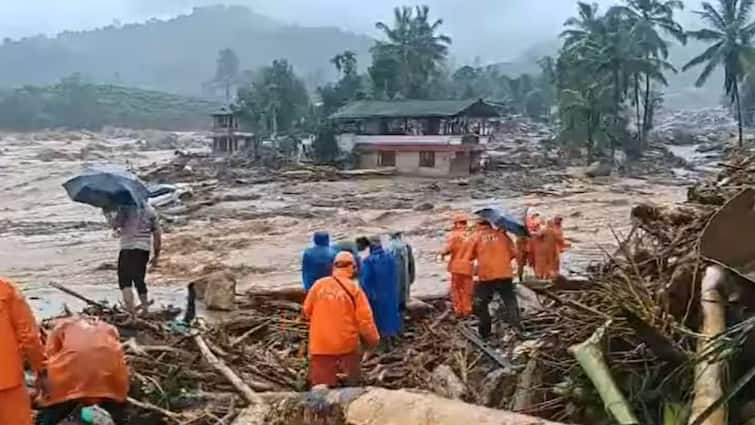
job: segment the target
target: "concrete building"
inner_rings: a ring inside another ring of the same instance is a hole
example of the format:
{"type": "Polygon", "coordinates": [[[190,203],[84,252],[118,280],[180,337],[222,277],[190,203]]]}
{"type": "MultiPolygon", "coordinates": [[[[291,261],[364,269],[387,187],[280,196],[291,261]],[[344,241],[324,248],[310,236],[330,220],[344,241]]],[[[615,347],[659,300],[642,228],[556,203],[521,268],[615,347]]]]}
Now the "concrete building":
{"type": "Polygon", "coordinates": [[[439,177],[466,176],[479,171],[481,154],[488,137],[494,129],[488,120],[498,116],[498,110],[492,105],[480,100],[452,101],[430,101],[403,100],[399,101],[361,101],[348,104],[329,118],[335,122],[338,133],[339,149],[359,155],[358,168],[395,167],[400,174],[439,177]]]}
{"type": "Polygon", "coordinates": [[[212,132],[212,138],[213,142],[212,149],[213,153],[220,154],[231,154],[241,150],[245,150],[253,147],[253,134],[240,131],[239,121],[237,116],[227,107],[223,107],[218,111],[212,114],[213,121],[212,132]]]}

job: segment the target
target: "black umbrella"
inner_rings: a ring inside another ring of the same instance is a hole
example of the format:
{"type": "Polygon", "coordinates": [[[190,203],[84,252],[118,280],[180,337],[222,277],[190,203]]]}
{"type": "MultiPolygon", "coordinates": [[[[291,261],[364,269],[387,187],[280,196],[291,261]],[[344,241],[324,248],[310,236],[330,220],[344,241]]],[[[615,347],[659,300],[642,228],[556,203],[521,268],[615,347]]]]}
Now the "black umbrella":
{"type": "Polygon", "coordinates": [[[497,208],[485,208],[475,212],[475,214],[498,228],[503,229],[518,236],[528,236],[529,234],[526,225],[507,212],[497,208]]]}
{"type": "Polygon", "coordinates": [[[63,185],[72,201],[83,203],[104,209],[113,210],[120,206],[142,206],[149,196],[149,191],[139,178],[126,170],[110,166],[100,166],[86,169],[83,173],[67,181],[63,185]]]}

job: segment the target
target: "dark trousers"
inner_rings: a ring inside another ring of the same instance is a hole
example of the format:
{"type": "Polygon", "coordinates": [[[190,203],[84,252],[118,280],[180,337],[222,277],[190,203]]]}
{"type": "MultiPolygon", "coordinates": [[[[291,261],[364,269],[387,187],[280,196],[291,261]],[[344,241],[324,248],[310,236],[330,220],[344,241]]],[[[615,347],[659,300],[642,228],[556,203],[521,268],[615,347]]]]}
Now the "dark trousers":
{"type": "Polygon", "coordinates": [[[498,293],[505,307],[506,319],[511,325],[519,327],[519,309],[518,302],[512,279],[501,279],[490,281],[482,281],[477,284],[474,289],[474,309],[475,313],[478,318],[478,329],[479,333],[482,338],[487,338],[491,333],[492,324],[489,309],[489,305],[496,293],[498,293]]]}
{"type": "Polygon", "coordinates": [[[150,252],[138,249],[121,250],[119,254],[118,263],[118,278],[120,290],[135,286],[138,294],[143,295],[147,295],[147,289],[145,281],[146,271],[149,260],[150,252]]]}
{"type": "MultiPolygon", "coordinates": [[[[36,419],[36,425],[57,425],[68,417],[83,405],[74,400],[54,405],[41,409],[38,413],[36,419]]],[[[111,400],[102,402],[97,404],[109,413],[115,425],[127,425],[126,410],[126,404],[117,402],[111,400]]]]}

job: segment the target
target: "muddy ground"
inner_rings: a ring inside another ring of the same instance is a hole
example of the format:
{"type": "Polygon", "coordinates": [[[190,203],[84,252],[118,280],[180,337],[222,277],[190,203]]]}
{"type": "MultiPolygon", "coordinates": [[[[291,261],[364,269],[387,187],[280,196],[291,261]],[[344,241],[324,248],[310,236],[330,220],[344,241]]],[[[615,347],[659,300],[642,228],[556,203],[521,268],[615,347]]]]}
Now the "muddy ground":
{"type": "MultiPolygon", "coordinates": [[[[574,246],[565,256],[566,269],[577,274],[590,262],[599,260],[615,242],[612,230],[620,234],[628,232],[630,206],[637,202],[673,203],[685,198],[684,182],[694,170],[672,173],[669,166],[639,178],[615,177],[584,179],[582,168],[561,166],[505,168],[469,179],[455,180],[384,177],[364,179],[316,179],[311,174],[295,172],[273,174],[247,166],[236,169],[231,177],[201,171],[211,160],[194,160],[176,174],[162,177],[193,193],[182,205],[160,208],[166,229],[162,265],[148,276],[153,295],[162,303],[181,303],[185,283],[219,267],[231,270],[238,279],[240,292],[253,287],[282,287],[299,285],[301,250],[310,243],[310,235],[317,230],[329,230],[336,240],[402,229],[415,249],[418,263],[418,279],[412,290],[417,294],[443,293],[448,286],[445,265],[436,260],[453,212],[500,205],[513,210],[534,207],[547,216],[559,214],[565,217],[565,233],[574,246]]],[[[61,184],[88,163],[115,163],[131,166],[145,176],[173,159],[175,148],[204,152],[209,144],[198,134],[172,135],[167,143],[163,134],[149,134],[159,142],[145,142],[139,132],[114,132],[102,133],[50,133],[27,135],[2,135],[0,141],[0,266],[0,272],[21,284],[40,315],[56,313],[64,302],[75,308],[78,302],[47,287],[49,282],[60,282],[96,299],[116,300],[118,295],[115,267],[118,244],[99,210],[69,201],[61,184]]]]}

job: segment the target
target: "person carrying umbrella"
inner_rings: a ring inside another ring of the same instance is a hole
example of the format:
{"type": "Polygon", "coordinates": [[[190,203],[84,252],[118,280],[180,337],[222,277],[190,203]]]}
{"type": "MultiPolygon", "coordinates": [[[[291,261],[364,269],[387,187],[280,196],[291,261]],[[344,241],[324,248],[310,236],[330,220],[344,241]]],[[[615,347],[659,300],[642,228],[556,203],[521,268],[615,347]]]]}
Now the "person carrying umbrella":
{"type": "Polygon", "coordinates": [[[160,258],[162,242],[162,233],[157,212],[146,202],[141,206],[121,206],[115,211],[105,211],[105,215],[108,217],[113,228],[120,236],[120,250],[118,258],[118,280],[126,309],[133,314],[136,310],[132,288],[135,287],[141,303],[140,309],[146,314],[149,304],[148,291],[145,279],[148,265],[152,254],[151,264],[153,268],[157,266],[160,258]]]}
{"type": "Polygon", "coordinates": [[[120,251],[118,259],[118,280],[126,309],[132,314],[136,312],[132,287],[135,286],[142,304],[141,308],[146,312],[149,304],[148,295],[145,279],[147,266],[152,252],[152,265],[157,266],[161,250],[161,231],[157,214],[148,202],[149,191],[140,179],[128,171],[112,166],[97,166],[85,169],[81,174],[67,181],[63,185],[70,198],[74,201],[101,208],[114,230],[120,233],[120,251]]]}

